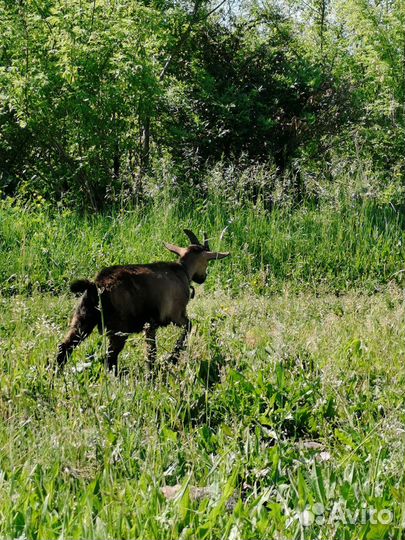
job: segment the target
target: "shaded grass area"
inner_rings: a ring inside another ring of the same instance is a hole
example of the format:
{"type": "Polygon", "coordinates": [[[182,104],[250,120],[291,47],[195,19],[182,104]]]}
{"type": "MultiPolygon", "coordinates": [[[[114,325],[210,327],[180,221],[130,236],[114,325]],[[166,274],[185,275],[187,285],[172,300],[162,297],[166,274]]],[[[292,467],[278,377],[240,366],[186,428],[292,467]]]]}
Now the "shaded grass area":
{"type": "Polygon", "coordinates": [[[102,367],[104,341],[95,334],[76,352],[64,376],[53,382],[45,367],[65,329],[74,301],[70,297],[39,294],[1,298],[0,341],[0,471],[0,538],[199,538],[204,539],[255,538],[402,538],[404,521],[405,375],[405,304],[402,290],[392,287],[372,296],[352,292],[339,297],[331,294],[294,293],[293,288],[267,298],[247,291],[234,298],[227,292],[200,289],[189,310],[195,325],[187,348],[178,367],[168,369],[162,358],[177,337],[174,328],[159,331],[159,361],[157,381],[149,382],[141,337],[133,335],[122,354],[122,363],[129,368],[129,376],[122,380],[106,375],[102,367]],[[304,525],[315,509],[317,521],[304,525]]]}
{"type": "Polygon", "coordinates": [[[272,212],[265,211],[259,203],[232,204],[215,196],[200,202],[184,200],[174,205],[170,196],[162,194],[153,204],[141,209],[115,211],[112,215],[85,216],[66,210],[50,210],[41,203],[33,210],[32,205],[28,208],[5,201],[0,205],[0,287],[4,294],[26,293],[36,290],[58,292],[67,290],[68,282],[79,277],[91,277],[103,267],[113,264],[141,263],[173,258],[163,247],[164,241],[186,244],[183,227],[192,228],[200,234],[206,229],[212,239],[211,244],[214,249],[231,250],[233,257],[219,265],[213,264],[208,285],[224,288],[238,293],[245,289],[260,293],[281,291],[286,283],[296,289],[315,288],[332,291],[345,291],[351,288],[374,290],[392,280],[399,282],[403,279],[405,234],[403,214],[390,206],[382,208],[369,203],[359,203],[333,208],[328,206],[316,208],[304,206],[293,212],[275,208],[272,212]]]}

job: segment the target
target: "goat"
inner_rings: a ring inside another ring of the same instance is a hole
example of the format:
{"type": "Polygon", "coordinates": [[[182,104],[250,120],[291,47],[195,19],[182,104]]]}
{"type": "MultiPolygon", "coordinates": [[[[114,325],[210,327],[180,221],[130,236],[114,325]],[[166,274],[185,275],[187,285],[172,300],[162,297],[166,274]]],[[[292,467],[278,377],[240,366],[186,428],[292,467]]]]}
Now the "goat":
{"type": "Polygon", "coordinates": [[[96,277],[94,282],[84,279],[74,281],[70,288],[73,293],[83,293],[72,319],[69,332],[58,348],[57,363],[57,371],[62,370],[75,347],[88,337],[97,325],[101,334],[105,329],[109,342],[107,353],[107,367],[117,373],[118,369],[118,356],[124,346],[129,334],[145,331],[149,367],[152,368],[157,355],[156,338],[157,328],[173,324],[182,328],[182,332],[176,344],[170,359],[176,364],[192,326],[187,316],[186,307],[194,290],[190,282],[201,284],[206,280],[208,261],[226,258],[230,253],[211,252],[206,235],[202,245],[192,231],[184,229],[192,245],[184,248],[165,242],[165,247],[180,258],[177,262],[158,262],[140,265],[111,266],[101,271],[96,277]]]}

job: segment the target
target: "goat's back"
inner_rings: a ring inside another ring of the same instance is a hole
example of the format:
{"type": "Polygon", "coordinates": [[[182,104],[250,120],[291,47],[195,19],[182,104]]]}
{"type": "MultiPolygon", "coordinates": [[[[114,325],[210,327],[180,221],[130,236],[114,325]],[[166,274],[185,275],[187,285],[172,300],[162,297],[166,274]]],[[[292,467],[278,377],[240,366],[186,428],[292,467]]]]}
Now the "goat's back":
{"type": "Polygon", "coordinates": [[[187,276],[182,266],[178,263],[162,263],[141,265],[112,266],[101,271],[96,278],[95,282],[101,293],[101,299],[104,323],[107,329],[111,330],[131,333],[141,331],[145,323],[154,321],[160,325],[176,322],[184,312],[189,298],[189,285],[187,276]]]}

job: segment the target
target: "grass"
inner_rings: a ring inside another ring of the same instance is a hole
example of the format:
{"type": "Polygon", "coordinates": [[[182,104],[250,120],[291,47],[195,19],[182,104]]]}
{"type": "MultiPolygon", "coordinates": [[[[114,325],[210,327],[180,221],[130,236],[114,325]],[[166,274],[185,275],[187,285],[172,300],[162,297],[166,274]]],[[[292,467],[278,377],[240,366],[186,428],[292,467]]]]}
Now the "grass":
{"type": "Polygon", "coordinates": [[[120,211],[110,216],[81,216],[65,210],[51,211],[41,202],[36,210],[6,201],[1,205],[0,311],[0,538],[65,539],[144,538],[255,539],[260,538],[317,539],[403,539],[404,532],[405,366],[405,299],[401,287],[404,232],[402,218],[394,209],[366,205],[338,208],[303,208],[291,214],[280,209],[268,214],[258,205],[246,205],[244,209],[208,200],[199,209],[175,206],[168,198],[143,211],[120,211]],[[182,226],[210,232],[214,248],[231,250],[234,257],[212,265],[207,285],[198,288],[189,310],[194,326],[186,351],[177,367],[166,367],[163,357],[176,341],[176,329],[159,330],[158,378],[152,383],[148,377],[142,336],[131,336],[120,358],[130,375],[120,380],[104,372],[105,341],[95,333],[75,353],[62,378],[52,378],[46,368],[67,325],[75,300],[66,293],[68,280],[90,276],[107,264],[171,258],[163,254],[162,240],[183,242],[182,226]],[[222,241],[218,236],[227,227],[222,241]]]}
{"type": "Polygon", "coordinates": [[[391,280],[401,283],[403,278],[405,234],[403,213],[390,207],[381,208],[369,203],[333,208],[326,206],[319,208],[303,207],[293,212],[275,208],[270,214],[259,204],[245,203],[232,205],[214,197],[199,203],[174,204],[166,192],[152,204],[143,210],[119,211],[110,215],[82,216],[67,210],[53,211],[42,203],[35,209],[4,201],[0,207],[0,284],[3,294],[29,293],[36,290],[60,293],[67,290],[69,281],[78,277],[92,277],[100,268],[113,264],[150,261],[173,257],[164,250],[163,241],[183,243],[187,240],[182,232],[183,227],[194,228],[199,234],[205,229],[212,239],[211,244],[214,249],[231,250],[232,259],[212,267],[210,284],[215,288],[224,288],[239,293],[243,289],[265,294],[282,291],[286,283],[296,289],[347,291],[353,288],[374,291],[391,280]]]}
{"type": "Polygon", "coordinates": [[[233,298],[223,292],[207,293],[201,290],[189,309],[196,326],[179,367],[167,369],[162,358],[176,336],[173,328],[160,331],[159,377],[153,385],[148,381],[142,339],[134,335],[122,354],[121,363],[129,368],[129,376],[122,380],[106,375],[102,367],[103,341],[95,334],[77,351],[63,378],[52,381],[45,365],[52,358],[73,303],[70,298],[45,294],[1,299],[1,429],[0,538],[318,538],[403,538],[404,468],[405,303],[402,292],[394,287],[371,297],[356,293],[341,296],[288,293],[266,298],[249,293],[233,298]],[[319,521],[305,527],[302,521],[320,508],[319,521]],[[370,514],[374,509],[385,522],[389,511],[390,523],[371,522],[370,514]]]}

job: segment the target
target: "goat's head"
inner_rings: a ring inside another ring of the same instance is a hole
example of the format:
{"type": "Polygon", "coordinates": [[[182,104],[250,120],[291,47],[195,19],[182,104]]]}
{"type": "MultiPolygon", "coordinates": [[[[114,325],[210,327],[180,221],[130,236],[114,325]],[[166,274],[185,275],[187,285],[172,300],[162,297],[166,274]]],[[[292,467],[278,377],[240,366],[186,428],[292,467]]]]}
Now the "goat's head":
{"type": "Polygon", "coordinates": [[[185,267],[191,280],[201,284],[206,280],[207,274],[207,268],[209,260],[216,260],[221,259],[230,255],[230,252],[216,252],[210,251],[208,240],[206,235],[204,232],[204,241],[202,244],[193,232],[187,229],[183,230],[192,244],[186,248],[179,247],[175,245],[166,243],[166,248],[180,257],[180,261],[185,267]]]}

